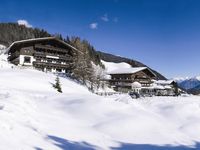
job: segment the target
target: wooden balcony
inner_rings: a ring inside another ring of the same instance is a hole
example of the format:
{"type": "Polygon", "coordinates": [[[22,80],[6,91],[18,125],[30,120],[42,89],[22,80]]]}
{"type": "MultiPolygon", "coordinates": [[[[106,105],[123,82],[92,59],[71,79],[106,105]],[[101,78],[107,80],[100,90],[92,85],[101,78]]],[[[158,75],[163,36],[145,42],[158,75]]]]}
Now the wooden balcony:
{"type": "Polygon", "coordinates": [[[42,52],[34,52],[34,56],[45,57],[46,57],[46,54],[42,52]]]}
{"type": "Polygon", "coordinates": [[[134,82],[134,80],[132,79],[109,79],[109,81],[118,82],[134,82]]]}
{"type": "Polygon", "coordinates": [[[140,79],[142,80],[136,79],[109,79],[111,80],[107,80],[109,81],[111,85],[120,86],[132,86],[132,83],[136,81],[137,82],[138,82],[144,87],[149,87],[152,83],[152,81],[150,80],[146,80],[142,79],[144,80],[140,79]]]}
{"type": "Polygon", "coordinates": [[[54,54],[43,52],[34,52],[34,56],[38,57],[36,56],[41,57],[51,56],[54,57],[59,57],[59,59],[64,60],[68,62],[72,62],[73,60],[72,56],[68,55],[62,55],[54,54]]]}
{"type": "Polygon", "coordinates": [[[68,53],[68,50],[66,49],[59,48],[47,45],[35,44],[35,48],[37,48],[47,50],[56,51],[57,52],[68,53]]]}
{"type": "Polygon", "coordinates": [[[49,66],[47,67],[61,68],[69,68],[73,66],[75,64],[71,63],[65,64],[57,63],[43,62],[34,61],[33,64],[35,66],[41,66],[45,67],[49,66]]]}
{"type": "Polygon", "coordinates": [[[121,83],[116,83],[113,85],[118,86],[132,86],[132,83],[127,83],[119,82],[121,83]]]}
{"type": "Polygon", "coordinates": [[[141,84],[145,83],[143,84],[154,83],[152,81],[146,78],[139,78],[141,79],[138,78],[136,79],[109,79],[110,82],[131,82],[132,83],[136,81],[141,83],[141,84]]]}
{"type": "Polygon", "coordinates": [[[72,60],[74,59],[70,56],[65,56],[59,55],[59,59],[64,60],[70,62],[74,61],[72,60]]]}

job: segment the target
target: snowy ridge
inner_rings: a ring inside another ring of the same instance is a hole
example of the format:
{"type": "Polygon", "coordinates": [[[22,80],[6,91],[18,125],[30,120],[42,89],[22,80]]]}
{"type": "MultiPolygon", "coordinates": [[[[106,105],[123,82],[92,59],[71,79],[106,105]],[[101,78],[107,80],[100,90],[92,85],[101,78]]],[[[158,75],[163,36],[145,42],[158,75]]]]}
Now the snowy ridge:
{"type": "Polygon", "coordinates": [[[199,145],[195,145],[200,141],[200,104],[199,97],[154,97],[135,100],[131,99],[128,95],[115,95],[108,97],[101,97],[91,93],[85,87],[78,84],[67,78],[60,77],[60,80],[63,93],[58,93],[52,86],[56,77],[54,74],[41,72],[29,69],[20,69],[16,67],[12,68],[10,64],[6,63],[3,59],[0,59],[0,64],[4,64],[0,69],[0,132],[0,149],[5,150],[23,149],[26,150],[57,150],[80,149],[91,149],[108,150],[112,148],[123,148],[123,143],[128,143],[132,145],[129,149],[134,149],[135,144],[146,144],[163,147],[186,146],[189,148],[199,149],[199,145]]]}
{"type": "Polygon", "coordinates": [[[200,82],[200,76],[196,76],[194,77],[179,77],[173,78],[174,81],[181,82],[188,80],[199,80],[200,82]]]}
{"type": "Polygon", "coordinates": [[[176,80],[180,87],[182,87],[184,89],[189,90],[195,88],[195,87],[200,86],[200,76],[196,76],[194,77],[188,78],[190,77],[182,78],[175,78],[175,82],[176,80]]]}
{"type": "Polygon", "coordinates": [[[196,76],[195,79],[200,81],[200,76],[196,76]]]}

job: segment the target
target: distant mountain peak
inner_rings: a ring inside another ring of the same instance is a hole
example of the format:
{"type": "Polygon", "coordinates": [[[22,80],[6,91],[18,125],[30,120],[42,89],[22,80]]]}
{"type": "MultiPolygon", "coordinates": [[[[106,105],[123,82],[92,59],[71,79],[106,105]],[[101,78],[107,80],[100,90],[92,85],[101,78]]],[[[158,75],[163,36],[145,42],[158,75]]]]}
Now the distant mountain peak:
{"type": "Polygon", "coordinates": [[[200,75],[198,76],[196,76],[195,79],[200,81],[200,75]]]}
{"type": "Polygon", "coordinates": [[[184,89],[190,93],[195,94],[200,94],[200,76],[196,76],[194,77],[178,78],[174,78],[175,82],[176,80],[180,88],[184,89]]]}

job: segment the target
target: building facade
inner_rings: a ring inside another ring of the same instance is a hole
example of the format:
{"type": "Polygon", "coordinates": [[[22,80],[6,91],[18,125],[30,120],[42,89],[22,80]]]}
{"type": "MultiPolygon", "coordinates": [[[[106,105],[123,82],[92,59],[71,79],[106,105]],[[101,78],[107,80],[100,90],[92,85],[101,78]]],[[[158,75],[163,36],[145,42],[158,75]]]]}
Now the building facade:
{"type": "Polygon", "coordinates": [[[44,38],[39,38],[27,40],[17,41],[11,44],[7,52],[9,56],[8,59],[10,62],[16,65],[23,66],[31,66],[39,70],[45,71],[56,72],[60,72],[65,73],[70,72],[70,71],[74,66],[75,61],[75,57],[79,51],[77,49],[70,45],[54,37],[48,37],[44,38]]]}
{"type": "MultiPolygon", "coordinates": [[[[153,82],[152,83],[153,78],[154,80],[156,79],[156,75],[149,69],[146,67],[137,67],[133,68],[129,68],[125,70],[121,69],[113,71],[114,72],[109,73],[111,77],[110,77],[109,81],[110,85],[114,90],[122,92],[126,92],[130,91],[135,90],[134,88],[137,82],[137,85],[141,84],[139,85],[142,87],[150,87],[153,82]]],[[[138,87],[136,87],[137,89],[138,92],[138,87]]]]}
{"type": "Polygon", "coordinates": [[[154,81],[154,82],[153,86],[152,86],[155,92],[154,96],[155,95],[160,96],[174,96],[178,93],[176,93],[176,88],[178,88],[176,82],[173,80],[156,80],[158,81],[154,81]]]}
{"type": "Polygon", "coordinates": [[[133,93],[144,96],[154,96],[152,95],[161,96],[173,96],[177,95],[177,87],[178,89],[176,82],[172,80],[157,80],[157,76],[149,69],[146,67],[134,67],[136,68],[119,69],[115,70],[110,73],[110,79],[108,80],[110,85],[115,91],[127,93],[133,93]]]}

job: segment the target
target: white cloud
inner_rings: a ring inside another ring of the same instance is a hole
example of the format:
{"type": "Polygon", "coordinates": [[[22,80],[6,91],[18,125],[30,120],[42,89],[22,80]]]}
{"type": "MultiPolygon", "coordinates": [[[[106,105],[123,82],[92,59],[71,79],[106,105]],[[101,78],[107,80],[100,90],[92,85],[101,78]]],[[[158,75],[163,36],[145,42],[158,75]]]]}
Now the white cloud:
{"type": "Polygon", "coordinates": [[[16,22],[20,25],[23,25],[29,28],[33,27],[31,26],[33,25],[29,24],[27,20],[19,20],[16,22]]]}
{"type": "Polygon", "coordinates": [[[98,27],[98,23],[94,22],[95,23],[91,23],[90,26],[91,29],[97,29],[98,27]]]}
{"type": "Polygon", "coordinates": [[[101,17],[101,21],[102,20],[106,22],[110,21],[109,20],[108,16],[109,15],[105,14],[101,17]]]}

